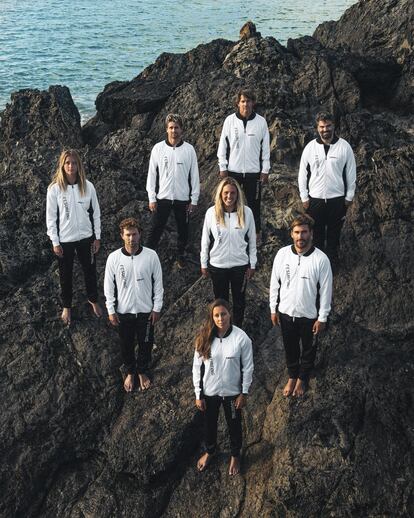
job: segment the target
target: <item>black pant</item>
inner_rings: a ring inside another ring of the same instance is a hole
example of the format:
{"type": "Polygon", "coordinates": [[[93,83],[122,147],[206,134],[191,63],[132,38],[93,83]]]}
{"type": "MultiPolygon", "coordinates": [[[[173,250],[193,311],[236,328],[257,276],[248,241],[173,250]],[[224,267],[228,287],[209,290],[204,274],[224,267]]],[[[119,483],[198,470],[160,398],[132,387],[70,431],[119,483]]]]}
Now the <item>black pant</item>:
{"type": "Polygon", "coordinates": [[[209,271],[213,286],[214,295],[216,299],[221,298],[229,302],[229,288],[231,287],[233,306],[233,321],[236,326],[241,326],[243,322],[245,306],[245,292],[247,283],[246,272],[248,265],[241,266],[225,269],[219,268],[209,265],[209,271]]]}
{"type": "Polygon", "coordinates": [[[232,457],[239,457],[242,444],[242,429],[241,410],[235,408],[234,404],[237,396],[222,397],[218,396],[204,396],[206,407],[204,414],[204,436],[206,451],[211,454],[215,451],[217,440],[217,425],[220,407],[222,404],[223,406],[230,437],[231,453],[232,457]]]}
{"type": "Polygon", "coordinates": [[[253,213],[257,233],[261,231],[261,213],[260,209],[262,184],[260,180],[260,173],[246,173],[246,174],[231,172],[229,170],[229,176],[233,177],[239,183],[242,188],[246,198],[247,204],[249,206],[253,213]]]}
{"type": "Polygon", "coordinates": [[[154,328],[149,318],[151,313],[139,313],[137,314],[118,314],[120,324],[118,328],[120,339],[121,356],[128,374],[135,374],[136,370],[140,374],[144,374],[148,369],[151,359],[154,335],[154,328]],[[138,345],[138,358],[135,357],[135,336],[137,337],[138,345]]]}
{"type": "Polygon", "coordinates": [[[157,247],[163,231],[171,211],[173,209],[176,222],[178,235],[177,246],[178,257],[184,254],[188,239],[189,217],[187,209],[190,201],[182,201],[161,199],[157,201],[157,209],[153,214],[147,242],[147,246],[155,250],[157,247]]]}
{"type": "Polygon", "coordinates": [[[73,267],[75,252],[83,269],[88,300],[95,303],[98,299],[97,292],[96,265],[95,254],[92,254],[93,236],[76,242],[60,243],[63,251],[63,258],[58,258],[60,281],[61,286],[62,304],[64,308],[71,308],[72,304],[72,285],[73,267]]]}
{"type": "Polygon", "coordinates": [[[316,356],[317,344],[317,338],[313,334],[312,329],[316,319],[309,319],[304,317],[294,318],[279,312],[279,317],[283,340],[285,351],[286,361],[289,377],[294,379],[298,378],[307,381],[313,367],[316,356]],[[302,346],[302,353],[301,355],[300,341],[302,346]]]}
{"type": "Polygon", "coordinates": [[[313,242],[315,246],[326,252],[330,259],[335,259],[337,255],[338,251],[341,230],[345,219],[346,212],[345,201],[345,197],[341,196],[336,198],[326,199],[309,198],[309,207],[306,212],[315,220],[315,224],[313,232],[313,242]]]}

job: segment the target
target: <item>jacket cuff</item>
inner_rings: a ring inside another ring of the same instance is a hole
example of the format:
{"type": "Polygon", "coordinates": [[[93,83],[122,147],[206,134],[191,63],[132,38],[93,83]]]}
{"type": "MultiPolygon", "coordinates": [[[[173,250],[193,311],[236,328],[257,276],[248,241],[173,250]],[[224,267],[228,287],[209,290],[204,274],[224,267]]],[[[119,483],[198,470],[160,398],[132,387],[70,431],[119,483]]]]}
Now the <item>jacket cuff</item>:
{"type": "Polygon", "coordinates": [[[201,394],[201,390],[195,390],[196,399],[198,399],[199,401],[201,394]]]}

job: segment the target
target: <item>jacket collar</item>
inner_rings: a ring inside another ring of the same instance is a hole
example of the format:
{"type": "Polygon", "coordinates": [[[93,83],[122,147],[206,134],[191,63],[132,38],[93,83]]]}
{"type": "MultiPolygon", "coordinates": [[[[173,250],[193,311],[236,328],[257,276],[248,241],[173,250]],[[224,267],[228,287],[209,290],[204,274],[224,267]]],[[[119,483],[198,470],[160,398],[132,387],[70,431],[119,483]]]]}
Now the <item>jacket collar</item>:
{"type": "Polygon", "coordinates": [[[333,145],[337,143],[339,139],[335,134],[332,140],[331,144],[325,144],[321,139],[319,135],[316,139],[316,140],[318,144],[329,145],[333,145]]]}
{"type": "MultiPolygon", "coordinates": [[[[124,248],[126,247],[122,247],[121,250],[122,254],[126,256],[133,256],[124,248]]],[[[135,254],[133,254],[134,256],[139,255],[142,251],[143,248],[141,244],[140,246],[135,254]]]]}
{"type": "MultiPolygon", "coordinates": [[[[311,255],[315,250],[315,246],[312,245],[310,249],[304,254],[301,254],[306,257],[311,255]]],[[[294,246],[295,245],[291,245],[291,250],[293,254],[298,255],[299,255],[296,250],[294,246]]]]}
{"type": "MultiPolygon", "coordinates": [[[[221,338],[225,338],[227,337],[231,334],[233,327],[231,324],[229,328],[223,337],[221,338]]],[[[214,328],[214,333],[217,338],[218,338],[218,335],[217,328],[214,328]]]]}
{"type": "Polygon", "coordinates": [[[256,116],[256,112],[253,111],[249,117],[247,118],[242,117],[238,111],[235,113],[237,118],[245,122],[250,121],[248,120],[253,120],[256,116]]]}
{"type": "Polygon", "coordinates": [[[181,140],[181,142],[175,146],[174,146],[168,142],[168,139],[165,139],[166,146],[167,144],[170,147],[179,147],[183,145],[184,141],[185,140],[181,140]]]}

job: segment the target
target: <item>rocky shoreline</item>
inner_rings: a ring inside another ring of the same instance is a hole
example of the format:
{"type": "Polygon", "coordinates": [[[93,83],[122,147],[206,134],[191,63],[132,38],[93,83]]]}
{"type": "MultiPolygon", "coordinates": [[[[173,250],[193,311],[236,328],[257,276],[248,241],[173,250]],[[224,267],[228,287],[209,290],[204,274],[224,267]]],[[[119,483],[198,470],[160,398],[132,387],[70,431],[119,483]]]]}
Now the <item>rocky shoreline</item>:
{"type": "Polygon", "coordinates": [[[0,120],[0,331],[1,399],[1,516],[105,517],[252,516],[414,516],[414,325],[411,227],[413,219],[414,179],[414,3],[410,0],[364,0],[349,8],[339,21],[321,24],[312,36],[289,40],[286,48],[270,37],[257,36],[237,42],[217,40],[180,55],[165,53],[132,81],[110,83],[96,100],[97,115],[81,128],[79,114],[67,87],[53,86],[46,91],[27,90],[14,93],[0,120]],[[64,145],[81,149],[89,177],[98,191],[103,217],[103,246],[97,262],[101,288],[106,255],[119,246],[117,223],[125,216],[139,215],[146,227],[149,220],[145,185],[150,147],[164,136],[163,119],[169,111],[183,113],[186,123],[185,137],[198,152],[203,194],[194,223],[190,268],[177,272],[168,243],[175,241],[174,226],[168,227],[161,241],[160,256],[164,272],[166,301],[157,333],[154,360],[155,386],[146,394],[125,395],[121,386],[116,332],[92,318],[84,298],[82,282],[76,282],[74,325],[64,330],[58,318],[58,274],[45,230],[45,192],[58,155],[64,145]],[[246,328],[255,345],[255,377],[244,422],[246,436],[242,477],[230,480],[226,474],[225,447],[207,473],[196,473],[200,425],[194,406],[191,378],[192,336],[212,295],[210,283],[199,279],[198,251],[201,222],[217,178],[216,152],[222,121],[232,109],[232,94],[241,85],[253,86],[259,98],[258,110],[268,121],[271,137],[272,176],[263,197],[264,242],[259,251],[262,266],[249,287],[246,328]],[[343,230],[341,267],[335,278],[334,306],[329,329],[321,341],[311,390],[302,401],[285,400],[280,393],[285,377],[284,357],[279,330],[271,328],[267,299],[271,263],[278,248],[287,242],[287,220],[301,206],[296,187],[297,167],[304,144],[313,137],[312,116],[322,107],[335,111],[341,135],[352,144],[358,163],[357,195],[343,230]]]}

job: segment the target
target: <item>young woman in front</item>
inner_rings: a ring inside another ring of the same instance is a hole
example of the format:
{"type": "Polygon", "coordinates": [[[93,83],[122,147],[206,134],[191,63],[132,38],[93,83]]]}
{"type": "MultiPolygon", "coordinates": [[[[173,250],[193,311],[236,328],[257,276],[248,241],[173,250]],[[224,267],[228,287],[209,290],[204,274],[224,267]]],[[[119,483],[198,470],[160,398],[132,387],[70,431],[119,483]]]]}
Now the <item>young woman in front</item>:
{"type": "Polygon", "coordinates": [[[233,315],[235,325],[242,326],[245,307],[245,293],[247,280],[253,276],[256,264],[256,234],[254,218],[251,209],[245,205],[243,193],[237,181],[229,176],[219,183],[215,195],[215,205],[207,210],[204,221],[201,245],[201,272],[204,277],[211,276],[215,298],[222,298],[229,301],[229,288],[231,287],[233,306],[233,315]]]}
{"type": "Polygon", "coordinates": [[[204,471],[210,462],[216,448],[217,430],[217,424],[220,406],[223,405],[226,420],[230,436],[231,450],[231,457],[229,469],[229,475],[237,475],[240,471],[240,452],[242,445],[242,429],[241,410],[246,404],[248,391],[252,381],[253,367],[253,361],[252,342],[245,332],[232,324],[229,306],[228,302],[223,299],[217,299],[209,306],[207,316],[195,340],[195,351],[193,363],[193,380],[196,398],[196,406],[204,415],[204,432],[205,452],[198,461],[197,465],[198,471],[204,471]]]}
{"type": "Polygon", "coordinates": [[[85,173],[79,154],[76,150],[65,150],[60,155],[57,169],[48,188],[46,208],[47,233],[52,242],[54,252],[58,259],[63,309],[61,318],[65,324],[69,325],[71,321],[72,293],[72,277],[75,252],[83,268],[88,299],[96,316],[102,316],[102,310],[98,302],[95,254],[99,251],[101,230],[100,215],[100,210],[95,189],[92,183],[86,180],[85,173]]]}

